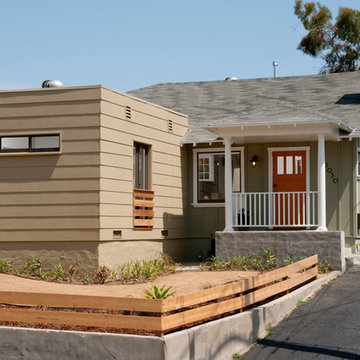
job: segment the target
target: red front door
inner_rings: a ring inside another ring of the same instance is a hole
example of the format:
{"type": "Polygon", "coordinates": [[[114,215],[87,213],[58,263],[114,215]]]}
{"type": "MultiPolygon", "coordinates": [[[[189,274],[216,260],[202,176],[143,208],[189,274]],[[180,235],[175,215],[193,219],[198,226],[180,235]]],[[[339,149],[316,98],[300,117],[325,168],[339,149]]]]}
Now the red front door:
{"type": "Polygon", "coordinates": [[[280,194],[274,194],[274,225],[279,226],[304,225],[306,220],[306,200],[305,193],[299,193],[306,191],[306,150],[293,150],[288,151],[273,151],[273,192],[280,194]],[[289,192],[291,194],[285,194],[289,192]]]}

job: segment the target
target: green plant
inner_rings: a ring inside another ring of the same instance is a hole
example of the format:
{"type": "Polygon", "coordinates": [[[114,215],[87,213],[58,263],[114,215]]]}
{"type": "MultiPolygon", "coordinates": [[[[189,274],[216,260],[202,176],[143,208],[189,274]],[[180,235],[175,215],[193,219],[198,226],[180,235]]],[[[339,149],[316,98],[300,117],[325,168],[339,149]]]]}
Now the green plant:
{"type": "Polygon", "coordinates": [[[104,265],[99,267],[94,271],[93,280],[95,284],[103,284],[109,279],[111,275],[111,271],[110,270],[107,266],[104,265]]]}
{"type": "Polygon", "coordinates": [[[276,255],[270,250],[272,249],[264,249],[263,252],[263,258],[265,267],[268,269],[276,268],[278,265],[276,255]]]}
{"type": "Polygon", "coordinates": [[[91,278],[88,274],[84,274],[82,277],[82,279],[83,283],[87,284],[91,283],[91,278]]]}
{"type": "Polygon", "coordinates": [[[41,275],[42,270],[42,266],[41,262],[38,258],[34,258],[34,259],[26,261],[26,268],[25,273],[28,275],[41,275]]]}
{"type": "Polygon", "coordinates": [[[175,292],[175,291],[170,293],[169,290],[173,287],[171,286],[165,289],[165,285],[163,285],[160,289],[155,285],[151,284],[151,289],[149,290],[145,289],[144,291],[145,295],[146,298],[153,299],[165,299],[169,297],[174,296],[175,292]]]}
{"type": "Polygon", "coordinates": [[[238,353],[234,353],[232,357],[233,360],[238,360],[243,356],[238,353]]]}
{"type": "Polygon", "coordinates": [[[9,261],[5,259],[0,261],[0,271],[1,273],[5,273],[9,271],[10,271],[11,267],[11,265],[9,261]]]}
{"type": "Polygon", "coordinates": [[[271,326],[266,329],[267,335],[268,336],[272,335],[273,333],[273,329],[271,326]]]}
{"type": "Polygon", "coordinates": [[[306,304],[308,302],[306,301],[300,300],[297,302],[297,306],[299,307],[306,304]]]}
{"type": "Polygon", "coordinates": [[[65,272],[63,269],[61,264],[59,264],[54,266],[54,277],[56,281],[61,281],[65,272]]]}
{"type": "Polygon", "coordinates": [[[331,264],[328,260],[324,260],[318,263],[318,271],[321,273],[326,273],[330,271],[331,269],[331,264]]]}
{"type": "Polygon", "coordinates": [[[285,260],[284,258],[284,265],[286,265],[286,266],[294,263],[295,261],[294,256],[290,254],[285,260]]]}

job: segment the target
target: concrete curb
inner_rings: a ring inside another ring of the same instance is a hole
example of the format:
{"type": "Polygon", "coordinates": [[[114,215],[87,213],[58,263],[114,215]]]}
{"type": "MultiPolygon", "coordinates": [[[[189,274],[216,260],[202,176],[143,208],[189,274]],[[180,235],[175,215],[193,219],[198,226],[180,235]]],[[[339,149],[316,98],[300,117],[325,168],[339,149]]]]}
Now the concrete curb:
{"type": "Polygon", "coordinates": [[[304,300],[311,296],[325,284],[341,275],[341,271],[334,271],[282,297],[260,307],[232,316],[214,321],[185,330],[164,336],[165,346],[165,360],[211,360],[230,359],[234,353],[243,354],[258,339],[266,336],[266,329],[277,324],[283,317],[296,307],[299,300],[304,300]]]}
{"type": "Polygon", "coordinates": [[[341,272],[337,271],[326,275],[297,290],[270,303],[243,313],[214,321],[185,330],[167,335],[162,338],[147,336],[78,332],[6,327],[0,327],[0,352],[2,360],[13,359],[26,359],[37,360],[58,358],[64,360],[100,359],[105,360],[109,359],[166,360],[208,360],[231,359],[234,353],[244,353],[257,339],[265,336],[267,328],[276,324],[288,313],[294,308],[299,300],[303,300],[312,295],[325,284],[339,276],[341,272]]]}

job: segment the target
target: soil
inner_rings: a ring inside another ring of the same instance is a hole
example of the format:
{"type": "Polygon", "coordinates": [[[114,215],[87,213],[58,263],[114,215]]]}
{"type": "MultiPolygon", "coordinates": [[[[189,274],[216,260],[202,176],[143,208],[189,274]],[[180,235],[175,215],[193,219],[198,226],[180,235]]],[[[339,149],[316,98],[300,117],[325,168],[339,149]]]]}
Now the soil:
{"type": "MultiPolygon", "coordinates": [[[[163,276],[147,283],[125,284],[84,285],[61,283],[56,283],[40,280],[31,279],[7,274],[0,274],[0,290],[13,291],[45,292],[50,293],[96,295],[144,298],[144,289],[150,289],[150,284],[154,284],[158,286],[166,285],[166,287],[172,286],[171,291],[175,291],[175,296],[179,296],[220,285],[256,276],[259,272],[253,271],[180,271],[173,274],[163,276]]],[[[0,321],[0,326],[12,326],[32,328],[94,332],[121,333],[126,334],[149,335],[155,335],[156,332],[125,329],[119,329],[79,326],[46,325],[31,323],[0,321]]],[[[10,305],[0,305],[1,307],[10,305]]]]}
{"type": "Polygon", "coordinates": [[[171,291],[175,291],[175,296],[179,296],[223,284],[236,281],[254,276],[259,273],[255,271],[180,271],[173,274],[162,276],[148,283],[122,284],[118,284],[114,283],[101,285],[97,284],[82,285],[65,283],[58,283],[32,279],[5,274],[0,274],[0,290],[13,291],[24,291],[37,292],[96,295],[144,298],[144,289],[150,289],[151,284],[159,286],[166,285],[166,287],[172,286],[171,291]]]}

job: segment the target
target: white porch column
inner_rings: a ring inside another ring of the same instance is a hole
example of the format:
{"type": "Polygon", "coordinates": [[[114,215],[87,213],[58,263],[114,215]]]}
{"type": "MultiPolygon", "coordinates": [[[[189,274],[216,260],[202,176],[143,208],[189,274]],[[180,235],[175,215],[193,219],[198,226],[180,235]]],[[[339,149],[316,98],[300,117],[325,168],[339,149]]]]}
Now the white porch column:
{"type": "Polygon", "coordinates": [[[327,231],[326,222],[326,179],[325,156],[325,140],[324,135],[318,135],[318,226],[317,230],[322,231],[327,231]]]}
{"type": "Polygon", "coordinates": [[[225,227],[224,231],[233,231],[232,224],[232,173],[231,150],[231,143],[230,138],[224,138],[225,142],[225,227]]]}

